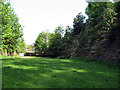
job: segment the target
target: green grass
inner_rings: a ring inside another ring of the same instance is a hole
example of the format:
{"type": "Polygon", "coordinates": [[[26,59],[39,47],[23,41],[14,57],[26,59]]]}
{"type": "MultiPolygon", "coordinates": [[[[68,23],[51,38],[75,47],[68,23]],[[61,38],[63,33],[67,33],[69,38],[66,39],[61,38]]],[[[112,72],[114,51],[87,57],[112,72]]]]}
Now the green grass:
{"type": "Polygon", "coordinates": [[[85,58],[73,59],[63,59],[45,58],[41,57],[25,58],[23,59],[19,58],[15,58],[9,57],[11,58],[3,58],[2,61],[2,87],[5,88],[117,88],[118,86],[118,68],[116,64],[114,64],[102,62],[91,61],[85,58]]]}

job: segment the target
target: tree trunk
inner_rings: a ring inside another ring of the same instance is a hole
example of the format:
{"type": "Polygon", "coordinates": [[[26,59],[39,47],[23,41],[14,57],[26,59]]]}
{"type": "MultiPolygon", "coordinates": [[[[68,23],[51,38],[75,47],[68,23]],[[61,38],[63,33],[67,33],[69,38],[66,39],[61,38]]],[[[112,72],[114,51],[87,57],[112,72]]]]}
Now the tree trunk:
{"type": "Polygon", "coordinates": [[[13,48],[13,52],[10,54],[14,56],[17,55],[16,50],[14,49],[13,48]]]}
{"type": "Polygon", "coordinates": [[[4,49],[4,55],[7,56],[7,49],[4,49]]]}
{"type": "Polygon", "coordinates": [[[6,53],[8,54],[8,56],[12,55],[9,53],[11,52],[6,53]]]}
{"type": "Polygon", "coordinates": [[[16,55],[17,55],[16,50],[14,48],[13,56],[16,55]]]}

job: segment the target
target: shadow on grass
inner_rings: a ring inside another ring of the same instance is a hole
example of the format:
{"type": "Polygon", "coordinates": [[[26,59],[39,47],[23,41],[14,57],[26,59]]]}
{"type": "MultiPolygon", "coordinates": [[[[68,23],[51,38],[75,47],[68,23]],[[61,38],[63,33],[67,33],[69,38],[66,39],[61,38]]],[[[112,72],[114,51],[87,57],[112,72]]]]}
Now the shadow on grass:
{"type": "Polygon", "coordinates": [[[5,59],[3,62],[3,88],[103,88],[101,87],[106,88],[117,87],[118,83],[117,82],[117,71],[113,69],[107,67],[103,65],[101,66],[100,64],[90,63],[83,61],[64,59],[60,59],[46,58],[39,57],[35,58],[27,58],[21,59],[15,58],[9,61],[9,59],[5,59]],[[5,68],[5,67],[9,67],[10,68],[5,68]]]}
{"type": "Polygon", "coordinates": [[[15,58],[4,58],[6,59],[1,59],[2,61],[5,60],[15,60],[15,58]]]}

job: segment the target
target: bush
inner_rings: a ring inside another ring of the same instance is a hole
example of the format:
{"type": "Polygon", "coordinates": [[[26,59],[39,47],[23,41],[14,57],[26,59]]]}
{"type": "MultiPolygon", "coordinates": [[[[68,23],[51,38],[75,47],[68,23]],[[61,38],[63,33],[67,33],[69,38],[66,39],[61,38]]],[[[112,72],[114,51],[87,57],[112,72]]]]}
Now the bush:
{"type": "Polygon", "coordinates": [[[57,58],[61,59],[66,59],[68,57],[64,56],[61,56],[57,58]]]}

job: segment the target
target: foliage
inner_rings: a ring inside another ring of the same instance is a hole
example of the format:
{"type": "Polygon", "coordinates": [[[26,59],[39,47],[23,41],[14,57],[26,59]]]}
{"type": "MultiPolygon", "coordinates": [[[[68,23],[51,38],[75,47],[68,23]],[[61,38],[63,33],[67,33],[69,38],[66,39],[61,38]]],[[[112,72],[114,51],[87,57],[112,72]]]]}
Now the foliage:
{"type": "Polygon", "coordinates": [[[85,16],[83,16],[80,12],[76,17],[75,19],[74,17],[73,26],[73,35],[79,35],[81,31],[85,29],[85,28],[84,24],[85,26],[84,22],[85,16]]]}
{"type": "Polygon", "coordinates": [[[45,54],[46,53],[47,45],[47,36],[46,38],[47,34],[45,32],[41,32],[40,34],[39,32],[39,35],[36,40],[34,45],[35,49],[35,52],[41,55],[45,54]]]}
{"type": "Polygon", "coordinates": [[[69,27],[71,26],[66,26],[65,30],[65,34],[63,38],[62,37],[63,47],[63,51],[62,55],[67,58],[70,58],[70,51],[72,46],[73,40],[73,36],[72,38],[73,34],[73,28],[69,27]]]}
{"type": "Polygon", "coordinates": [[[87,8],[86,9],[86,14],[90,17],[88,19],[89,27],[93,29],[94,30],[98,30],[98,34],[101,34],[101,32],[110,32],[111,28],[115,18],[116,13],[114,12],[113,7],[113,3],[109,2],[99,2],[101,3],[95,2],[91,2],[93,3],[89,3],[87,8]]]}
{"type": "MultiPolygon", "coordinates": [[[[118,37],[120,36],[120,10],[119,12],[120,8],[120,2],[115,2],[114,5],[114,11],[115,11],[117,15],[116,14],[116,19],[114,21],[112,29],[110,33],[110,34],[109,38],[111,42],[115,41],[117,36],[118,37]]],[[[118,38],[118,39],[119,39],[120,38],[118,38]]],[[[119,44],[120,46],[120,43],[119,44]]]]}
{"type": "MultiPolygon", "coordinates": [[[[105,39],[109,40],[108,36],[109,37],[112,37],[112,40],[115,40],[115,38],[118,34],[118,37],[120,34],[117,33],[119,33],[119,30],[117,30],[119,26],[116,28],[117,21],[119,21],[117,11],[119,9],[115,7],[118,7],[117,4],[109,2],[90,2],[89,1],[88,6],[86,9],[86,14],[88,15],[88,19],[86,21],[83,26],[86,28],[82,28],[81,26],[81,31],[80,34],[77,35],[78,39],[76,37],[74,37],[74,39],[76,38],[75,42],[77,42],[77,40],[79,40],[79,43],[80,45],[78,49],[75,53],[76,53],[76,57],[77,56],[84,54],[83,56],[88,56],[90,51],[90,50],[94,50],[92,48],[96,42],[100,43],[103,41],[99,41],[105,39]]],[[[95,51],[95,53],[100,53],[100,50],[94,49],[95,51]]],[[[96,47],[100,47],[102,46],[98,46],[96,47]]],[[[80,29],[76,29],[79,30],[80,30],[80,29]]],[[[75,46],[74,44],[73,46],[75,46]]],[[[74,27],[73,28],[74,30],[74,27]]]]}
{"type": "Polygon", "coordinates": [[[19,43],[17,43],[17,52],[20,53],[24,53],[25,55],[26,51],[25,47],[26,45],[23,38],[22,37],[20,41],[19,39],[19,43]]]}
{"type": "Polygon", "coordinates": [[[24,41],[22,37],[23,35],[23,27],[19,24],[18,20],[19,20],[13,9],[10,5],[10,3],[2,3],[2,46],[3,54],[8,55],[14,55],[14,52],[23,52],[21,51],[17,51],[21,49],[19,48],[25,48],[23,44],[22,46],[24,47],[19,47],[19,43],[24,43],[24,41]]]}
{"type": "Polygon", "coordinates": [[[47,33],[43,32],[41,32],[37,38],[34,45],[35,49],[35,52],[39,54],[39,55],[46,56],[57,57],[62,55],[62,53],[63,47],[62,49],[63,44],[62,39],[64,32],[64,30],[62,26],[57,26],[59,27],[55,28],[54,33],[45,32],[47,33]]]}
{"type": "Polygon", "coordinates": [[[49,48],[48,49],[50,53],[50,56],[55,57],[61,56],[62,54],[62,49],[63,51],[62,44],[63,46],[62,38],[63,36],[62,35],[64,34],[64,30],[62,26],[57,26],[59,27],[55,28],[54,34],[51,35],[53,36],[49,39],[48,43],[49,41],[49,48]]]}
{"type": "Polygon", "coordinates": [[[2,48],[2,41],[1,43],[2,39],[2,34],[1,36],[2,30],[2,4],[0,0],[0,56],[2,53],[1,54],[2,48]]]}
{"type": "Polygon", "coordinates": [[[60,52],[62,49],[62,44],[61,40],[62,38],[60,34],[59,33],[55,33],[52,39],[50,39],[49,50],[52,57],[56,57],[61,55],[61,52],[60,52]]]}
{"type": "MultiPolygon", "coordinates": [[[[71,57],[73,52],[77,54],[76,56],[80,56],[80,55],[84,54],[84,56],[88,56],[91,50],[93,50],[92,47],[93,47],[95,43],[100,43],[104,41],[110,39],[107,37],[114,37],[113,42],[115,39],[116,35],[118,35],[119,37],[120,34],[118,34],[119,32],[119,11],[119,3],[105,2],[89,2],[87,7],[86,10],[86,14],[88,15],[88,19],[85,19],[85,16],[82,15],[82,13],[77,14],[73,21],[73,28],[69,27],[71,26],[66,26],[65,30],[62,26],[57,26],[59,27],[55,28],[54,33],[48,33],[47,40],[47,48],[46,46],[47,55],[48,55],[52,57],[58,57],[58,58],[62,57],[69,58],[71,57]],[[76,46],[77,44],[77,48],[76,46]],[[78,49],[75,49],[76,48],[78,49]]],[[[100,53],[101,46],[96,46],[95,51],[95,53],[100,53]]],[[[40,48],[38,48],[38,51],[40,51],[40,48]]],[[[98,54],[94,54],[94,56],[96,55],[98,54]]]]}
{"type": "Polygon", "coordinates": [[[64,30],[62,26],[57,26],[59,27],[55,28],[54,33],[57,34],[63,35],[64,34],[64,30]]]}
{"type": "Polygon", "coordinates": [[[26,48],[29,49],[33,49],[34,48],[33,45],[26,45],[26,48]]]}

